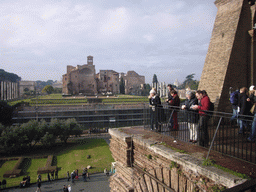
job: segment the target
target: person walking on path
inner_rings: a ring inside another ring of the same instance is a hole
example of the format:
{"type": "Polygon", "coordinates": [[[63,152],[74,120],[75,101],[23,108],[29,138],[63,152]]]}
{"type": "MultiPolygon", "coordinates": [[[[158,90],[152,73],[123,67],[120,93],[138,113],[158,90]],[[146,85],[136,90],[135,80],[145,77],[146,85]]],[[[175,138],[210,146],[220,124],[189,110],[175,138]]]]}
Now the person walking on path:
{"type": "Polygon", "coordinates": [[[37,191],[36,192],[40,191],[41,192],[41,188],[40,190],[41,186],[41,183],[38,179],[37,184],[37,191]]]}
{"type": "Polygon", "coordinates": [[[53,182],[54,178],[54,169],[51,173],[51,179],[53,182]]]}
{"type": "Polygon", "coordinates": [[[78,169],[76,171],[76,178],[78,179],[79,178],[78,169]]]}
{"type": "Polygon", "coordinates": [[[71,173],[71,182],[74,183],[75,174],[74,171],[71,173]]]}
{"type": "Polygon", "coordinates": [[[86,167],[83,171],[82,175],[84,183],[85,182],[88,181],[86,179],[87,175],[87,171],[86,167]]]}
{"type": "Polygon", "coordinates": [[[86,177],[90,180],[89,172],[87,170],[87,173],[86,177]]]}
{"type": "Polygon", "coordinates": [[[47,179],[48,177],[48,182],[51,182],[50,175],[48,171],[47,179]]]}
{"type": "Polygon", "coordinates": [[[55,172],[55,179],[58,179],[58,167],[55,172]]]}
{"type": "Polygon", "coordinates": [[[68,189],[66,185],[64,185],[63,188],[63,192],[68,192],[68,189]]]}
{"type": "Polygon", "coordinates": [[[69,181],[70,177],[69,171],[67,171],[67,181],[69,181]]]}
{"type": "Polygon", "coordinates": [[[104,170],[104,174],[108,177],[109,175],[109,173],[106,167],[104,170]]]}
{"type": "Polygon", "coordinates": [[[38,174],[37,180],[41,182],[41,176],[42,175],[38,174]]]}
{"type": "Polygon", "coordinates": [[[2,187],[3,189],[7,187],[6,186],[7,183],[5,179],[3,179],[2,182],[2,187]]]}
{"type": "Polygon", "coordinates": [[[71,192],[71,187],[72,186],[68,185],[68,192],[71,192]]]}

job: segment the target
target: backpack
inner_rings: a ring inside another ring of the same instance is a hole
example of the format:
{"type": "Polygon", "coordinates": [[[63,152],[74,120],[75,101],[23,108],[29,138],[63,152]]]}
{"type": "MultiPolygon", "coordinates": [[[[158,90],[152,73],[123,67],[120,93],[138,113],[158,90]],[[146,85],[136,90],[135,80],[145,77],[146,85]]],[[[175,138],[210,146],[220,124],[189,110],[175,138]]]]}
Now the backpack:
{"type": "Polygon", "coordinates": [[[214,112],[214,103],[210,101],[210,106],[208,111],[206,112],[210,118],[213,114],[214,112]]]}
{"type": "Polygon", "coordinates": [[[237,91],[235,91],[231,93],[230,96],[230,101],[232,105],[238,105],[238,96],[239,92],[237,91]]]}

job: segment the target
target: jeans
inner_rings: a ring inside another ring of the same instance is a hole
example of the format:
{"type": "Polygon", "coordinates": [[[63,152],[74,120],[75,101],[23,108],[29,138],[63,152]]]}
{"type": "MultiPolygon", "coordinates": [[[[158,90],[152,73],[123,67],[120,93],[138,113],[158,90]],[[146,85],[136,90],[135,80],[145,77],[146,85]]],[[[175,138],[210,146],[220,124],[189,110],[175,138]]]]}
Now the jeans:
{"type": "Polygon", "coordinates": [[[236,119],[237,119],[237,124],[239,125],[238,115],[238,111],[236,107],[236,110],[234,107],[233,110],[233,115],[230,120],[232,121],[236,119]]]}
{"type": "Polygon", "coordinates": [[[240,128],[239,133],[243,133],[245,127],[246,129],[248,126],[248,122],[246,120],[242,119],[240,121],[239,119],[240,128]]]}
{"type": "Polygon", "coordinates": [[[255,112],[252,124],[250,136],[249,136],[248,140],[253,141],[255,140],[256,134],[256,114],[255,112]]]}

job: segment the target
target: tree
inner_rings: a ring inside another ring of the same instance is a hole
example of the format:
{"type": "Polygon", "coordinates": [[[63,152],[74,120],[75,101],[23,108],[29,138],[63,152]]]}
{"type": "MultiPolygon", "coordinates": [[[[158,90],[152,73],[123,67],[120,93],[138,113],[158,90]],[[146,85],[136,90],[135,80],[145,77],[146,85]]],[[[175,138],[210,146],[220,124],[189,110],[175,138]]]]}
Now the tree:
{"type": "Polygon", "coordinates": [[[141,95],[145,96],[149,95],[149,93],[151,89],[150,85],[149,84],[145,84],[144,83],[143,88],[141,95]]]}
{"type": "Polygon", "coordinates": [[[17,75],[13,73],[6,72],[5,70],[1,69],[0,70],[0,81],[7,81],[16,82],[22,80],[20,79],[22,78],[17,75]]]}
{"type": "Polygon", "coordinates": [[[54,93],[62,93],[62,88],[54,88],[53,94],[54,93]]]}
{"type": "Polygon", "coordinates": [[[47,85],[43,88],[42,92],[45,93],[49,94],[53,93],[54,89],[51,85],[47,85]]]}
{"type": "Polygon", "coordinates": [[[153,79],[152,83],[155,84],[156,83],[157,85],[158,81],[157,76],[155,73],[153,76],[153,79]]]}
{"type": "Polygon", "coordinates": [[[13,107],[12,107],[9,105],[4,101],[0,101],[0,123],[7,126],[7,125],[11,125],[12,123],[13,111],[14,111],[13,107]]]}
{"type": "Polygon", "coordinates": [[[59,136],[60,140],[64,142],[65,143],[67,143],[67,139],[68,139],[70,135],[79,135],[83,132],[82,131],[77,122],[75,119],[68,119],[66,120],[62,120],[61,123],[61,127],[59,136]]]}
{"type": "Polygon", "coordinates": [[[194,79],[194,75],[196,74],[189,74],[191,75],[187,75],[185,81],[182,83],[183,84],[178,87],[182,89],[190,87],[191,89],[196,90],[198,89],[199,81],[195,80],[194,79]]]}
{"type": "Polygon", "coordinates": [[[125,94],[125,83],[123,79],[123,78],[122,76],[119,84],[120,93],[122,94],[125,94]]]}

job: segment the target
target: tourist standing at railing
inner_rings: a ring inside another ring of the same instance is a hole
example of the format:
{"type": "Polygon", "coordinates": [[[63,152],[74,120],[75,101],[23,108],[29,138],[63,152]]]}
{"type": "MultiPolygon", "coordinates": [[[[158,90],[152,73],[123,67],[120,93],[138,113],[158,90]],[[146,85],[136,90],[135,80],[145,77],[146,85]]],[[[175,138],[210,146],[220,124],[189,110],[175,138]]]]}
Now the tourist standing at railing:
{"type": "Polygon", "coordinates": [[[169,91],[168,96],[168,98],[166,100],[167,103],[172,100],[172,98],[171,91],[174,90],[171,84],[168,84],[167,87],[169,91]]]}
{"type": "Polygon", "coordinates": [[[244,87],[240,89],[240,92],[238,106],[239,107],[238,109],[240,124],[240,129],[238,133],[240,134],[244,134],[245,129],[247,129],[248,128],[247,117],[244,116],[248,116],[250,113],[250,103],[251,102],[247,101],[248,97],[248,89],[245,87],[244,87]]]}
{"type": "Polygon", "coordinates": [[[206,113],[210,108],[210,100],[205,90],[201,91],[199,89],[196,93],[196,96],[199,104],[192,107],[192,109],[197,110],[199,110],[199,122],[198,126],[199,132],[199,145],[204,147],[208,147],[209,140],[208,129],[208,123],[209,117],[206,113]]]}
{"type": "Polygon", "coordinates": [[[177,107],[173,109],[172,116],[170,118],[170,122],[169,120],[170,126],[169,125],[170,131],[177,131],[179,127],[178,122],[177,115],[178,113],[177,109],[180,105],[180,101],[179,97],[177,93],[177,91],[173,90],[171,92],[172,100],[169,101],[169,105],[172,106],[177,107]]]}
{"type": "Polygon", "coordinates": [[[254,89],[252,94],[254,94],[250,96],[250,99],[249,99],[252,104],[251,112],[254,116],[251,129],[251,132],[247,140],[250,142],[254,142],[256,138],[256,92],[254,89]]]}
{"type": "Polygon", "coordinates": [[[186,99],[184,105],[182,105],[182,109],[187,111],[186,112],[185,114],[186,116],[186,120],[188,124],[188,126],[190,133],[190,138],[189,142],[197,143],[198,131],[198,125],[197,127],[198,119],[198,111],[191,108],[195,105],[198,105],[198,101],[193,92],[189,91],[187,91],[186,94],[186,99]]]}
{"type": "Polygon", "coordinates": [[[160,130],[158,126],[158,121],[160,120],[159,115],[160,115],[159,110],[160,110],[161,102],[160,97],[156,94],[156,90],[154,88],[150,91],[150,95],[147,97],[149,98],[149,102],[151,109],[150,114],[151,126],[151,130],[155,130],[154,129],[158,131],[160,130]]]}
{"type": "Polygon", "coordinates": [[[233,112],[233,116],[232,114],[231,121],[232,121],[236,119],[237,119],[237,123],[239,126],[238,113],[238,106],[239,94],[240,94],[239,90],[237,90],[231,93],[230,94],[230,102],[232,106],[233,112]]]}
{"type": "Polygon", "coordinates": [[[249,87],[249,94],[248,92],[249,98],[249,99],[253,99],[254,95],[255,87],[256,86],[252,85],[249,87]]]}
{"type": "MultiPolygon", "coordinates": [[[[174,90],[171,84],[168,84],[167,87],[169,91],[168,94],[168,99],[167,97],[166,102],[169,106],[170,104],[170,103],[173,98],[171,94],[171,91],[174,90]]],[[[169,125],[168,127],[171,131],[173,124],[173,120],[171,115],[169,119],[169,125]]],[[[172,111],[171,114],[172,116],[172,111]]]]}

